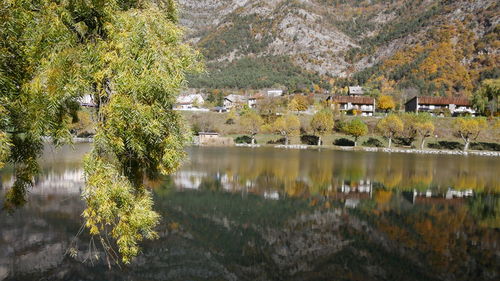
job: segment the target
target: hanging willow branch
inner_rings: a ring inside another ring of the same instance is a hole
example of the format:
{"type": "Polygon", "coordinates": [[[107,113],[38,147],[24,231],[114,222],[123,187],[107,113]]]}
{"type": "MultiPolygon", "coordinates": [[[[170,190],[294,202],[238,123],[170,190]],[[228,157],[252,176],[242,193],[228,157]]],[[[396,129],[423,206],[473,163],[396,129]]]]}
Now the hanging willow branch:
{"type": "Polygon", "coordinates": [[[0,108],[0,165],[6,162],[23,164],[19,174],[26,184],[12,192],[12,198],[24,197],[26,187],[36,173],[36,157],[41,154],[43,136],[51,136],[56,144],[70,142],[69,124],[75,113],[75,101],[85,95],[91,95],[97,103],[96,113],[97,129],[93,149],[84,162],[86,183],[82,196],[88,206],[82,214],[90,233],[103,244],[107,260],[117,260],[116,247],[122,262],[127,263],[140,252],[139,243],[145,239],[153,239],[158,236],[154,230],[160,218],[153,208],[151,194],[143,180],[171,173],[178,167],[184,156],[183,148],[186,138],[181,119],[172,109],[177,95],[185,82],[185,73],[201,70],[200,55],[190,47],[182,43],[182,31],[177,25],[177,14],[173,0],[73,0],[49,1],[8,0],[0,11],[0,18],[6,28],[0,30],[0,46],[6,46],[0,57],[0,88],[5,108],[0,108]],[[5,134],[7,129],[21,133],[5,134]]]}

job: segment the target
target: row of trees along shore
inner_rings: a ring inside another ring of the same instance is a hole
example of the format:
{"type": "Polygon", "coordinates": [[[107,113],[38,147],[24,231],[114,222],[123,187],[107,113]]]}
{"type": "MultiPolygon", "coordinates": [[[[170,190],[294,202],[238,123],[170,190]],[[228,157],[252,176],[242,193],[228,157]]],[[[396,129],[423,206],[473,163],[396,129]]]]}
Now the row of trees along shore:
{"type": "MultiPolygon", "coordinates": [[[[374,132],[387,140],[390,149],[395,139],[406,146],[411,146],[414,141],[419,140],[419,148],[424,150],[426,139],[434,135],[435,127],[434,117],[427,113],[404,113],[400,114],[389,114],[379,120],[376,125],[374,132]]],[[[260,133],[271,133],[283,136],[285,145],[288,145],[290,137],[296,136],[300,135],[301,122],[298,116],[290,112],[279,116],[273,120],[266,122],[264,118],[255,111],[250,109],[242,111],[239,121],[239,124],[243,132],[251,136],[251,144],[255,144],[255,136],[260,133]]],[[[318,111],[313,115],[309,125],[314,135],[318,138],[317,145],[319,146],[323,144],[323,138],[328,135],[333,133],[335,129],[347,135],[351,136],[354,140],[354,146],[357,146],[359,138],[368,134],[369,129],[366,123],[361,119],[356,117],[347,122],[343,121],[336,121],[342,124],[336,124],[334,114],[332,110],[325,108],[318,111]]],[[[461,138],[464,144],[464,150],[468,150],[470,145],[471,141],[476,140],[483,131],[490,127],[498,132],[500,129],[500,120],[496,119],[490,126],[486,118],[480,117],[460,117],[453,120],[453,132],[454,136],[461,138]]]]}

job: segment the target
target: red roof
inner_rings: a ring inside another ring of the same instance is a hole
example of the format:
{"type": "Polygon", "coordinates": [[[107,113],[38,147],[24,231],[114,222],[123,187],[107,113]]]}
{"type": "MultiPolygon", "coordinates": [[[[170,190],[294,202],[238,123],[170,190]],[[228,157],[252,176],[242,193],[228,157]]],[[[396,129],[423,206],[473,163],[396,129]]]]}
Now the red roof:
{"type": "Polygon", "coordinates": [[[258,94],[254,94],[254,95],[249,97],[249,99],[263,99],[264,97],[264,95],[260,93],[256,93],[258,94]]]}
{"type": "Polygon", "coordinates": [[[417,196],[415,199],[415,203],[420,204],[444,204],[457,205],[461,205],[465,203],[465,199],[463,198],[458,198],[448,199],[440,197],[425,197],[417,196]]]}
{"type": "Polygon", "coordinates": [[[333,96],[332,101],[338,103],[347,103],[358,104],[373,105],[375,100],[373,98],[365,96],[360,97],[358,96],[333,96]]]}
{"type": "Polygon", "coordinates": [[[419,104],[430,105],[445,105],[454,104],[460,106],[470,106],[470,103],[468,99],[462,98],[456,98],[442,97],[438,97],[420,96],[422,97],[418,97],[418,102],[419,104]]]}

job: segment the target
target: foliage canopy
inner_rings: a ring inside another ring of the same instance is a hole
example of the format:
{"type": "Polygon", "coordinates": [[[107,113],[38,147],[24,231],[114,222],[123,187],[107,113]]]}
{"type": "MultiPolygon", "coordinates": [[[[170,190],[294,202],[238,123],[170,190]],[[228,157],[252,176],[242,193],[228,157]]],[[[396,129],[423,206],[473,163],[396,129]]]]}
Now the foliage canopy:
{"type": "Polygon", "coordinates": [[[457,118],[454,122],[454,128],[455,134],[463,139],[465,145],[464,147],[464,151],[468,150],[471,140],[477,139],[482,130],[484,130],[487,126],[487,122],[485,118],[479,117],[475,118],[467,117],[457,118]]]}
{"type": "Polygon", "coordinates": [[[475,93],[472,98],[472,103],[475,108],[478,112],[482,114],[486,114],[495,115],[498,111],[499,107],[500,87],[500,79],[487,79],[482,82],[480,87],[475,93]]]}
{"type": "Polygon", "coordinates": [[[241,116],[240,120],[240,124],[243,129],[244,130],[251,135],[252,140],[251,140],[253,145],[255,140],[255,135],[259,132],[261,127],[264,123],[264,122],[260,115],[256,113],[256,112],[252,110],[248,110],[241,116]]]}
{"type": "Polygon", "coordinates": [[[315,133],[319,137],[318,141],[318,145],[322,144],[321,143],[321,137],[328,133],[332,131],[334,127],[334,118],[333,113],[331,110],[327,109],[323,109],[314,114],[311,120],[311,127],[315,133]]]}
{"type": "Polygon", "coordinates": [[[270,130],[275,132],[285,137],[285,145],[288,145],[290,136],[294,136],[299,135],[300,131],[300,122],[299,118],[295,115],[291,114],[286,114],[286,115],[278,117],[270,127],[270,130]]]}
{"type": "Polygon", "coordinates": [[[360,119],[359,118],[355,118],[350,121],[350,122],[346,123],[342,129],[345,133],[353,137],[354,137],[355,141],[354,144],[357,145],[357,140],[362,136],[366,135],[368,132],[368,128],[366,124],[360,119]]]}
{"type": "MultiPolygon", "coordinates": [[[[41,153],[43,137],[48,135],[57,144],[71,141],[70,124],[78,107],[77,100],[86,94],[91,95],[96,107],[97,132],[92,152],[86,157],[85,166],[86,186],[82,196],[88,204],[84,214],[87,226],[93,235],[114,237],[123,262],[127,263],[139,252],[138,241],[155,237],[154,229],[160,217],[152,209],[152,200],[142,180],[173,172],[183,159],[183,145],[185,137],[181,119],[172,109],[177,93],[184,84],[186,72],[200,70],[199,55],[188,46],[182,43],[182,31],[178,28],[176,10],[173,0],[158,1],[100,0],[49,1],[9,0],[0,8],[1,28],[0,87],[1,93],[0,158],[16,164],[18,179],[10,191],[13,203],[20,202],[37,171],[36,157],[41,153]]],[[[119,257],[108,250],[108,255],[117,262],[119,257]]],[[[113,245],[104,245],[105,250],[113,245]]]]}
{"type": "Polygon", "coordinates": [[[387,138],[389,142],[388,146],[390,149],[392,142],[392,140],[398,135],[402,133],[404,126],[403,121],[397,115],[393,114],[391,114],[382,119],[377,123],[376,127],[379,132],[385,137],[387,138]]]}
{"type": "Polygon", "coordinates": [[[378,98],[377,107],[380,109],[386,112],[390,111],[395,109],[395,103],[393,98],[391,97],[393,96],[386,95],[382,95],[378,98]]]}

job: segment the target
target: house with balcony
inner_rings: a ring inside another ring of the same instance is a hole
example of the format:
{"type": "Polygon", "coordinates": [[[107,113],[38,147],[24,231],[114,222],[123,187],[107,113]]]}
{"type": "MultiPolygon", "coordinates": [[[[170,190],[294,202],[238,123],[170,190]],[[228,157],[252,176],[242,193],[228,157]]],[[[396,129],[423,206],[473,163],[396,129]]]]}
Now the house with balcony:
{"type": "Polygon", "coordinates": [[[453,116],[464,115],[470,115],[474,116],[476,113],[468,99],[464,98],[436,97],[422,96],[416,96],[409,100],[405,104],[405,112],[428,112],[434,115],[444,116],[446,111],[453,116]]]}
{"type": "Polygon", "coordinates": [[[344,96],[339,95],[335,96],[329,96],[326,101],[331,104],[332,107],[346,113],[355,110],[360,111],[362,116],[373,116],[375,112],[376,108],[375,103],[375,99],[370,97],[364,96],[344,96]]]}

